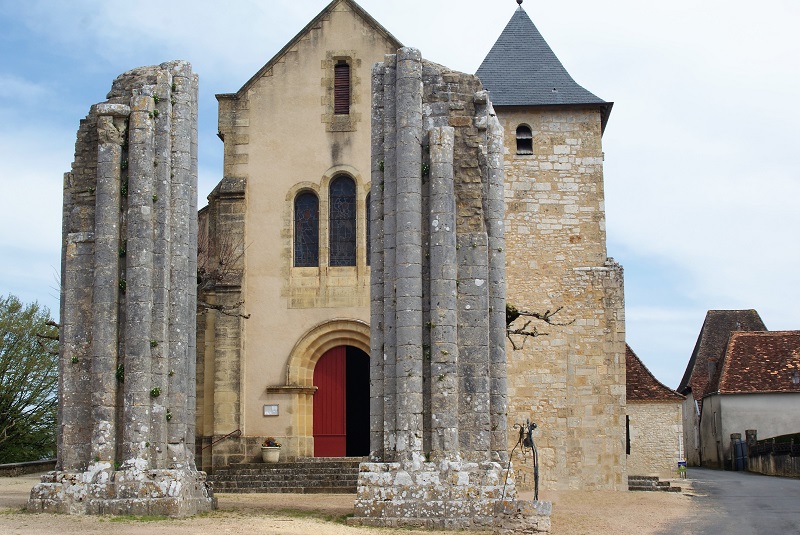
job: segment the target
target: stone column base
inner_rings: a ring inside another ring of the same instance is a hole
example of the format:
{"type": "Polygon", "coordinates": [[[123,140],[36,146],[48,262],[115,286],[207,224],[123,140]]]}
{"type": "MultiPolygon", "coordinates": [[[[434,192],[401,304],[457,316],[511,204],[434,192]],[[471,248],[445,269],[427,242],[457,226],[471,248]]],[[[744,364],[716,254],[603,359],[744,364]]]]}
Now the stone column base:
{"type": "Polygon", "coordinates": [[[536,501],[524,501],[508,500],[495,503],[495,516],[494,533],[498,535],[531,535],[541,533],[550,533],[551,525],[550,517],[552,509],[552,502],[536,501]]]}
{"type": "Polygon", "coordinates": [[[438,463],[361,463],[360,468],[354,517],[348,519],[348,524],[375,527],[406,527],[455,530],[493,530],[497,533],[550,533],[550,502],[517,502],[513,474],[509,473],[506,481],[506,470],[497,462],[482,462],[443,461],[438,463]]]}
{"type": "Polygon", "coordinates": [[[41,482],[33,487],[27,506],[28,511],[82,515],[87,514],[185,517],[216,509],[217,504],[210,486],[206,481],[205,472],[185,468],[142,470],[135,468],[113,471],[108,463],[95,463],[84,472],[53,471],[44,475],[41,482]]]}

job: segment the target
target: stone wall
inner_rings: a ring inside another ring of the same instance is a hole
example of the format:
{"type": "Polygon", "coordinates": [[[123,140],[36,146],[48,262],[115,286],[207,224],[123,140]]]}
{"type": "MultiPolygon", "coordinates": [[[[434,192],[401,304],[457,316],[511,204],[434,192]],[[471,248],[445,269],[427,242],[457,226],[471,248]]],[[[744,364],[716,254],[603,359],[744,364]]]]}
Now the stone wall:
{"type": "Polygon", "coordinates": [[[208,197],[209,205],[200,212],[199,261],[200,275],[203,279],[198,297],[200,304],[197,319],[198,349],[197,353],[198,389],[197,406],[198,452],[198,461],[205,470],[244,460],[243,443],[237,436],[222,438],[241,429],[241,376],[242,334],[245,325],[242,290],[244,267],[244,215],[246,207],[246,180],[239,178],[224,178],[208,197]],[[212,448],[211,443],[219,440],[212,448]]]}
{"type": "Polygon", "coordinates": [[[700,420],[697,403],[692,395],[688,395],[682,404],[682,420],[684,443],[684,455],[688,466],[700,466],[700,420]]]}
{"type": "MultiPolygon", "coordinates": [[[[548,335],[527,340],[519,351],[508,347],[509,420],[516,424],[529,418],[540,426],[534,437],[539,450],[540,476],[544,489],[625,489],[625,339],[623,269],[606,255],[606,245],[600,110],[575,107],[554,108],[496,109],[505,130],[505,200],[507,300],[518,308],[540,312],[562,310],[552,319],[563,326],[536,325],[548,335]],[[514,134],[521,123],[530,127],[533,134],[533,154],[518,154],[514,134]]],[[[518,485],[532,487],[533,478],[531,465],[517,465],[518,485]]]]}
{"type": "Polygon", "coordinates": [[[662,478],[671,478],[677,475],[678,461],[683,460],[681,456],[681,444],[683,432],[682,419],[682,402],[663,403],[655,402],[628,402],[627,407],[630,424],[630,442],[631,452],[627,460],[627,470],[630,475],[655,476],[662,478]]]}
{"type": "MultiPolygon", "coordinates": [[[[351,331],[369,320],[369,268],[367,264],[366,199],[370,186],[370,81],[372,65],[400,44],[355,4],[334,1],[234,93],[216,95],[219,103],[219,131],[224,143],[223,181],[241,181],[242,197],[235,201],[220,197],[219,202],[244,212],[236,217],[236,234],[244,233],[244,272],[239,287],[224,290],[227,303],[245,301],[242,310],[250,319],[224,317],[216,311],[206,315],[205,378],[202,442],[206,445],[238,429],[245,431],[241,438],[227,438],[204,451],[203,466],[214,466],[257,455],[251,444],[273,435],[282,443],[282,458],[314,455],[313,420],[313,376],[289,374],[289,368],[313,368],[322,354],[316,350],[346,345],[361,347],[350,340],[351,331]],[[339,174],[352,178],[356,187],[355,213],[356,259],[354,265],[332,266],[330,259],[330,184],[339,174]],[[294,211],[297,195],[311,192],[318,197],[318,266],[294,266],[294,211]],[[335,64],[344,60],[350,67],[350,105],[348,114],[334,114],[333,84],[335,64]],[[263,404],[280,405],[280,416],[263,416],[263,404]],[[346,327],[333,333],[329,328],[335,324],[346,327]],[[301,345],[310,351],[299,354],[301,345]]],[[[221,212],[211,218],[234,221],[234,215],[221,212]]],[[[216,299],[223,299],[220,290],[215,289],[216,299]]]]}
{"type": "Polygon", "coordinates": [[[72,172],[65,174],[63,229],[61,303],[62,323],[60,358],[57,467],[31,491],[30,510],[62,513],[187,515],[213,508],[214,502],[203,473],[196,470],[194,460],[195,420],[195,335],[197,251],[197,78],[188,63],[177,61],[132,70],[115,79],[107,101],[93,106],[87,118],[81,121],[72,172]]]}

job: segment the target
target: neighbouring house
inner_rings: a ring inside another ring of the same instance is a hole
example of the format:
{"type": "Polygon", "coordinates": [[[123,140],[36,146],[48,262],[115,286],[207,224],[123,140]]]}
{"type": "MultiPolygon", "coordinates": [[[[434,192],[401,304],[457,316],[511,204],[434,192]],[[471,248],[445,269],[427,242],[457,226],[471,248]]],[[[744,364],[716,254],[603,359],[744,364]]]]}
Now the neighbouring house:
{"type": "Polygon", "coordinates": [[[703,466],[726,468],[731,467],[731,434],[738,433],[744,440],[747,430],[756,430],[759,437],[764,438],[800,432],[800,331],[768,331],[764,332],[735,332],[731,333],[720,367],[716,382],[711,384],[703,399],[700,426],[701,458],[703,466]]]}
{"type": "MultiPolygon", "coordinates": [[[[371,178],[371,67],[402,44],[353,0],[334,0],[235,93],[217,95],[224,155],[223,176],[200,215],[202,262],[212,274],[199,297],[208,307],[198,318],[197,357],[197,462],[206,470],[257,457],[263,436],[275,436],[283,445],[282,458],[369,455],[370,188],[371,178]]],[[[606,255],[602,135],[612,106],[575,83],[523,9],[518,8],[477,72],[505,129],[506,275],[508,301],[522,308],[541,311],[559,309],[558,326],[546,326],[548,335],[507,348],[509,424],[536,421],[542,488],[626,489],[625,420],[625,330],[622,268],[606,255]]],[[[518,486],[533,485],[531,464],[516,465],[518,486]]],[[[453,31],[453,44],[480,29],[439,26],[434,31],[453,31]]],[[[435,60],[437,50],[422,50],[424,57],[435,60]]],[[[509,450],[517,440],[511,432],[509,450]]]]}
{"type": "Polygon", "coordinates": [[[700,421],[704,396],[709,392],[714,390],[719,375],[720,365],[725,353],[731,333],[735,331],[767,331],[765,326],[756,310],[709,310],[707,314],[685,372],[677,391],[686,396],[683,409],[684,445],[687,463],[691,466],[701,466],[701,450],[700,421]]]}
{"type": "Polygon", "coordinates": [[[653,476],[664,478],[674,477],[678,466],[678,462],[684,459],[682,408],[686,398],[657,380],[630,347],[626,345],[626,389],[628,428],[627,465],[628,475],[653,476]]]}

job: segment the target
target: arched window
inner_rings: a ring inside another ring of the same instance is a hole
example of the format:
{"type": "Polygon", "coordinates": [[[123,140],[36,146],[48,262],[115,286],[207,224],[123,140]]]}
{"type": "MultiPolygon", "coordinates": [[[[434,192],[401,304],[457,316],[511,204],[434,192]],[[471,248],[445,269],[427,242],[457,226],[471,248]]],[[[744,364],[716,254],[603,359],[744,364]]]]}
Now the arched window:
{"type": "Polygon", "coordinates": [[[366,265],[370,266],[371,256],[371,194],[368,192],[365,203],[366,211],[365,225],[366,231],[366,265]]]}
{"type": "Polygon", "coordinates": [[[295,199],[294,208],[294,267],[315,267],[319,265],[319,200],[314,193],[306,191],[298,194],[295,199]]]}
{"type": "Polygon", "coordinates": [[[533,146],[532,131],[530,127],[526,125],[519,125],[516,130],[516,139],[517,147],[516,154],[533,154],[533,146]]]}
{"type": "Polygon", "coordinates": [[[356,266],[356,188],[354,180],[350,177],[345,175],[339,175],[333,179],[330,185],[329,243],[330,255],[329,266],[356,266]]]}
{"type": "Polygon", "coordinates": [[[350,106],[351,100],[350,95],[351,91],[350,88],[351,84],[350,79],[350,65],[344,60],[340,60],[334,67],[334,114],[340,115],[346,115],[350,113],[350,106]]]}

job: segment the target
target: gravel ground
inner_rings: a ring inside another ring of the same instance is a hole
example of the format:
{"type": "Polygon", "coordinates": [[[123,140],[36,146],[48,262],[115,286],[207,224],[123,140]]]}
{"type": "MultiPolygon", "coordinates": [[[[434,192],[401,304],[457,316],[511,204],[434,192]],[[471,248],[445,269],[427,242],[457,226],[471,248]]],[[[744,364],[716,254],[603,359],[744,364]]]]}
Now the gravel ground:
{"type": "MultiPolygon", "coordinates": [[[[17,535],[31,535],[44,533],[106,535],[113,529],[114,535],[150,533],[182,535],[195,534],[357,535],[367,533],[396,533],[404,535],[420,535],[432,532],[351,527],[344,525],[344,518],[352,513],[354,495],[218,494],[219,507],[217,511],[189,519],[175,520],[32,514],[23,511],[31,488],[40,480],[38,475],[0,478],[0,534],[17,535]]],[[[684,487],[684,493],[562,491],[542,493],[540,498],[553,502],[552,531],[553,535],[650,535],[667,526],[678,517],[693,513],[698,505],[687,489],[687,481],[681,481],[678,485],[684,487]]],[[[520,498],[531,499],[524,492],[520,498]]],[[[456,532],[435,532],[445,534],[456,532]]]]}

